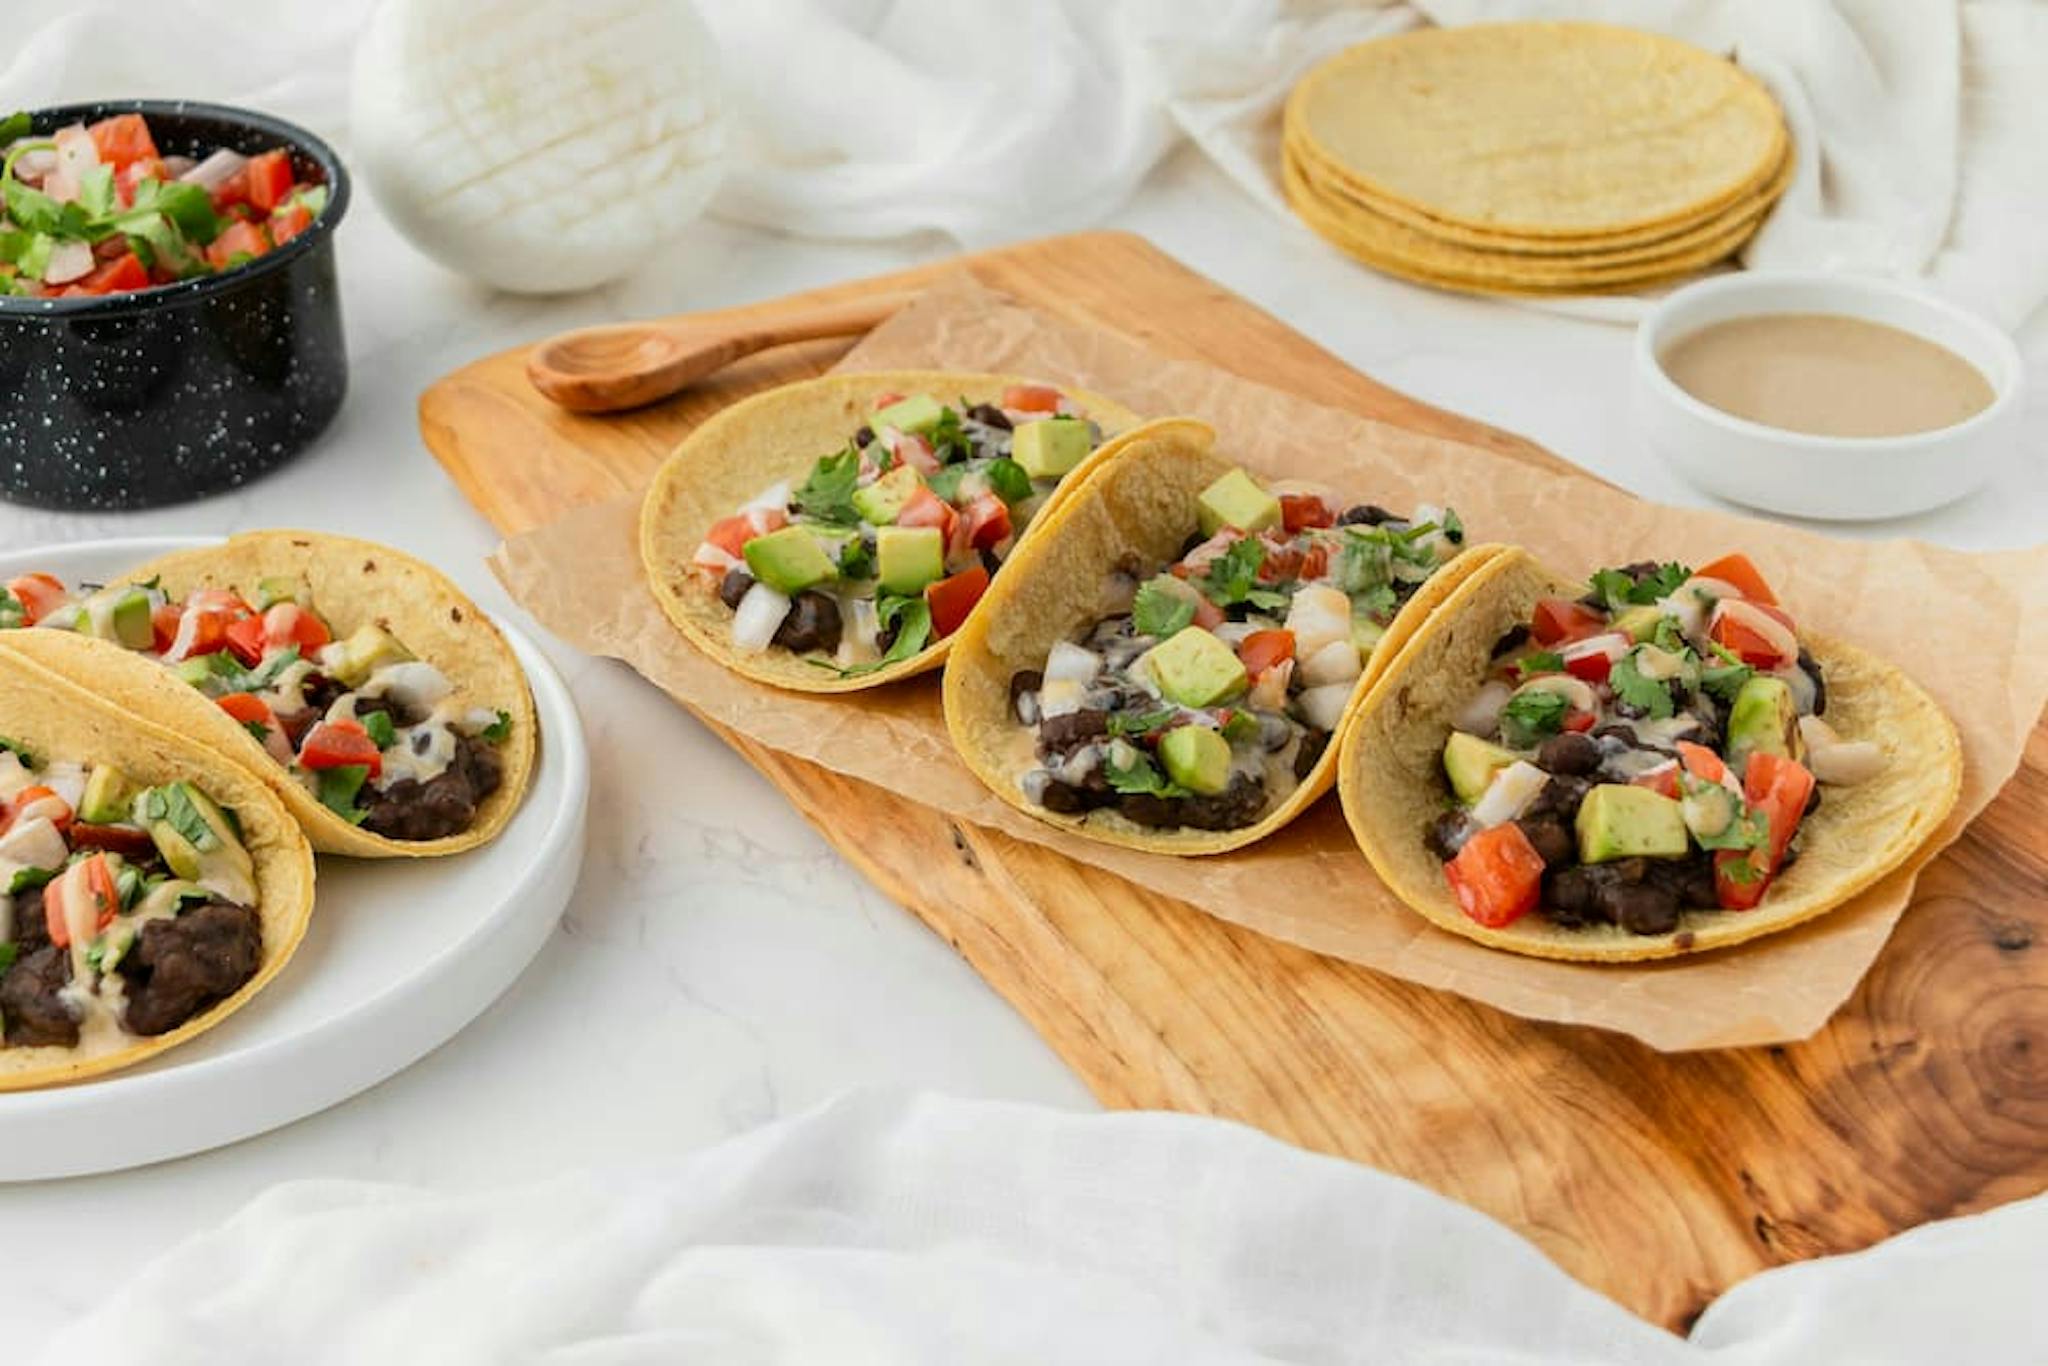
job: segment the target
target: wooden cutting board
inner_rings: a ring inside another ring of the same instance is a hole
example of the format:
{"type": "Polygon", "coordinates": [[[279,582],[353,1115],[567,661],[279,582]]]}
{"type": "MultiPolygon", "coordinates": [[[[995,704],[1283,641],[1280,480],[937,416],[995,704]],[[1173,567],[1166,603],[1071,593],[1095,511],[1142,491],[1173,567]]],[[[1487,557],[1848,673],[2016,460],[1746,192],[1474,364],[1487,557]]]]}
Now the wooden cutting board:
{"type": "MultiPolygon", "coordinates": [[[[1923,874],[1915,904],[1860,990],[1823,1033],[1801,1045],[1669,1057],[1607,1032],[1534,1023],[1257,936],[1102,872],[724,734],[868,878],[935,929],[1026,1017],[1108,1106],[1174,1109],[1238,1119],[1296,1143],[1399,1173],[1487,1212],[1524,1233],[1576,1277],[1651,1320],[1682,1331],[1720,1290],[1770,1265],[1856,1248],[1934,1218],[1976,1211],[2048,1188],[2048,727],[2035,730],[2020,774],[1958,843],[1923,874]]],[[[1526,440],[1411,400],[1363,376],[1276,320],[1130,235],[1095,233],[1046,240],[727,313],[738,318],[804,303],[912,288],[964,263],[982,281],[1059,317],[1115,328],[1167,353],[1202,360],[1318,401],[1553,469],[1563,463],[1526,440]]],[[[546,522],[569,506],[634,491],[691,426],[741,395],[825,370],[850,344],[818,342],[762,356],[671,402],[621,417],[576,417],[551,408],[525,385],[522,349],[486,358],[433,384],[419,403],[424,439],[469,498],[508,535],[546,522]]]]}

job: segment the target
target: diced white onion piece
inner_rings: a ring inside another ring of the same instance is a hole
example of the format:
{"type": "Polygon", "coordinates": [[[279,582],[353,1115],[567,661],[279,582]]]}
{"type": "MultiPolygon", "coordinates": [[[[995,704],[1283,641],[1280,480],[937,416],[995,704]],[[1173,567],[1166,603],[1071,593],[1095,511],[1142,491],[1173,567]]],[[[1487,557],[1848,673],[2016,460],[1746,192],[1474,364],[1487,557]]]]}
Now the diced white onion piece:
{"type": "Polygon", "coordinates": [[[713,570],[721,577],[732,568],[740,566],[742,562],[740,558],[732,555],[721,547],[709,541],[701,542],[692,559],[693,564],[713,570]]]}
{"type": "Polygon", "coordinates": [[[52,149],[40,148],[23,153],[14,165],[17,178],[32,181],[38,181],[49,174],[57,166],[57,157],[52,149]]]}
{"type": "Polygon", "coordinates": [[[1707,619],[1715,604],[1723,599],[1740,596],[1739,590],[1724,581],[1707,577],[1693,576],[1656,604],[1660,611],[1675,618],[1684,634],[1695,639],[1702,637],[1707,619]]]}
{"type": "Polygon", "coordinates": [[[97,147],[83,123],[65,126],[52,134],[58,166],[80,177],[100,164],[97,147]]]}
{"type": "Polygon", "coordinates": [[[859,651],[869,656],[879,653],[879,619],[876,605],[873,599],[854,597],[849,599],[847,618],[849,625],[848,635],[859,651]]]}
{"type": "Polygon", "coordinates": [[[1533,801],[1550,777],[1544,770],[1526,761],[1518,760],[1497,772],[1469,813],[1474,822],[1485,829],[1517,819],[1533,801]]]}
{"type": "Polygon", "coordinates": [[[40,776],[41,784],[48,787],[68,806],[75,809],[82,802],[87,780],[86,770],[76,763],[60,762],[50,762],[40,776]]]}
{"type": "Polygon", "coordinates": [[[1544,691],[1561,693],[1565,696],[1572,710],[1590,712],[1597,710],[1597,699],[1590,685],[1585,681],[1569,675],[1547,675],[1527,681],[1516,692],[1544,691]]]}
{"type": "Polygon", "coordinates": [[[371,695],[387,697],[399,702],[409,710],[428,711],[453,691],[453,685],[437,667],[424,661],[413,660],[391,664],[377,670],[364,690],[371,695]]]}
{"type": "Polygon", "coordinates": [[[1355,681],[1361,672],[1361,662],[1358,650],[1348,639],[1329,642],[1301,663],[1301,676],[1305,686],[1311,687],[1355,681]]]}
{"type": "Polygon", "coordinates": [[[772,485],[741,507],[740,512],[751,513],[757,511],[780,511],[785,510],[790,500],[791,490],[789,482],[785,480],[772,485]]]}
{"type": "Polygon", "coordinates": [[[1194,572],[1200,572],[1220,557],[1238,540],[1243,539],[1243,533],[1235,528],[1225,527],[1183,556],[1180,562],[1194,572]]]}
{"type": "Polygon", "coordinates": [[[1310,658],[1332,641],[1350,642],[1352,625],[1350,598],[1340,590],[1328,584],[1310,583],[1297,590],[1290,603],[1286,621],[1286,628],[1295,635],[1295,656],[1304,659],[1310,658]]]}
{"type": "Polygon", "coordinates": [[[12,751],[0,751],[0,802],[10,800],[22,790],[35,784],[36,779],[12,751]]]}
{"type": "Polygon", "coordinates": [[[51,250],[43,274],[43,282],[48,285],[61,285],[81,279],[92,272],[95,266],[95,258],[91,244],[83,241],[69,240],[56,243],[51,250]]]}
{"type": "Polygon", "coordinates": [[[1288,690],[1296,662],[1289,658],[1260,674],[1247,695],[1247,705],[1256,711],[1282,712],[1286,705],[1288,690]]]}
{"type": "Polygon", "coordinates": [[[1482,737],[1491,735],[1496,729],[1500,713],[1514,691],[1506,682],[1494,680],[1486,683],[1468,700],[1452,718],[1452,725],[1456,730],[1482,737]]]}
{"type": "Polygon", "coordinates": [[[1610,632],[1589,637],[1562,647],[1559,653],[1566,663],[1593,657],[1604,657],[1611,661],[1619,658],[1632,647],[1633,642],[1626,633],[1610,632]]]}
{"type": "Polygon", "coordinates": [[[39,869],[52,869],[62,866],[69,854],[64,839],[49,816],[18,818],[4,837],[0,837],[0,863],[12,863],[39,869]]]}
{"type": "Polygon", "coordinates": [[[1878,776],[1886,766],[1886,758],[1879,746],[1873,741],[1845,741],[1820,717],[1802,716],[1798,723],[1801,738],[1805,745],[1807,766],[1817,781],[1834,785],[1854,785],[1878,776]]]}
{"type": "Polygon", "coordinates": [[[178,177],[181,181],[198,185],[211,193],[215,192],[246,165],[248,158],[237,152],[223,148],[212,153],[178,177]]]}
{"type": "Polygon", "coordinates": [[[734,614],[732,637],[734,646],[744,651],[755,652],[766,650],[790,609],[790,597],[764,583],[757,581],[742,598],[734,614]]]}
{"type": "Polygon", "coordinates": [[[1352,683],[1336,683],[1306,689],[1298,695],[1297,701],[1302,714],[1311,724],[1325,731],[1334,731],[1340,724],[1354,689],[1352,683]]]}
{"type": "Polygon", "coordinates": [[[1760,636],[1783,662],[1795,661],[1799,649],[1796,635],[1780,621],[1754,604],[1740,599],[1727,599],[1718,604],[1710,620],[1710,628],[1724,618],[1760,636]]]}
{"type": "Polygon", "coordinates": [[[1061,641],[1054,644],[1049,654],[1044,674],[1046,682],[1070,681],[1084,685],[1091,681],[1101,669],[1101,659],[1097,654],[1071,642],[1061,641]]]}
{"type": "Polygon", "coordinates": [[[1250,621],[1226,621],[1211,629],[1211,633],[1224,642],[1234,648],[1241,644],[1252,634],[1261,629],[1257,624],[1250,621]]]}
{"type": "Polygon", "coordinates": [[[1049,718],[1071,714],[1082,709],[1087,691],[1085,683],[1071,678],[1047,679],[1040,689],[1038,695],[1038,704],[1041,716],[1049,718]]]}

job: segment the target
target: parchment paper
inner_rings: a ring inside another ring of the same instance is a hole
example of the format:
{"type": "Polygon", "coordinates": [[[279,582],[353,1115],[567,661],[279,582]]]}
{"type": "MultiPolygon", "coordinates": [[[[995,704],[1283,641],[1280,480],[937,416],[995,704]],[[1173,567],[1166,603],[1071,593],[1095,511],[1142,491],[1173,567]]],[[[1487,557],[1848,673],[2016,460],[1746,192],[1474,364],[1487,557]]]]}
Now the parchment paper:
{"type": "Polygon", "coordinates": [[[1907,868],[1811,925],[1728,951],[1654,965],[1577,965],[1502,954],[1430,926],[1380,886],[1350,838],[1334,793],[1281,834],[1236,854],[1185,860],[1100,846],[1028,819],[997,800],[955,758],[943,723],[936,675],[849,698],[803,696],[745,683],[695,651],[669,625],[647,590],[636,550],[637,497],[588,507],[502,545],[492,564],[510,593],[548,629],[585,651],[620,658],[692,710],[765,744],[949,813],[1053,848],[1261,933],[1534,1019],[1612,1028],[1667,1052],[1788,1041],[1812,1035],[1855,988],[1904,909],[1918,868],[1957,834],[2014,772],[2048,694],[2048,548],[1974,555],[1916,542],[1853,542],[1725,513],[1653,505],[1579,475],[1545,474],[1469,445],[1425,436],[1298,399],[1205,365],[1160,356],[1117,334],[1053,320],[962,277],[933,288],[847,355],[841,370],[915,366],[1012,371],[1110,393],[1145,415],[1197,414],[1219,429],[1219,451],[1256,471],[1320,479],[1351,496],[1400,508],[1424,501],[1455,505],[1475,540],[1516,540],[1565,573],[1650,557],[1699,563],[1732,548],[1748,552],[1802,623],[1864,645],[1904,667],[1939,700],[1960,728],[1967,770],[1956,815],[1907,868]]]}

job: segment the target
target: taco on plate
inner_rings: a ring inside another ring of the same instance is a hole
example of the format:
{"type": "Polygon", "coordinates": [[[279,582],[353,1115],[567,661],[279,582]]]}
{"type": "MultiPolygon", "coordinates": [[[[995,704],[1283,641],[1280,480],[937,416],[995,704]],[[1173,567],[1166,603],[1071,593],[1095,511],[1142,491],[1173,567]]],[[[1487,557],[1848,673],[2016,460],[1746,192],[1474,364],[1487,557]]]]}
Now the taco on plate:
{"type": "Polygon", "coordinates": [[[999,797],[1038,819],[1106,843],[1184,855],[1238,848],[1276,830],[1332,786],[1335,756],[1331,746],[1382,660],[1392,656],[1456,583],[1492,554],[1492,547],[1465,548],[1465,530],[1451,509],[1415,508],[1404,516],[1312,484],[1258,478],[1214,453],[1212,429],[1192,419],[1168,419],[1131,430],[1016,560],[957,638],[943,688],[948,727],[963,759],[999,797]]]}
{"type": "Polygon", "coordinates": [[[367,857],[441,856],[485,843],[509,821],[531,777],[537,751],[536,716],[522,669],[499,630],[450,580],[414,558],[372,542],[302,531],[266,531],[164,556],[104,585],[67,585],[43,573],[20,576],[0,596],[0,629],[0,644],[62,674],[87,691],[191,737],[256,774],[276,791],[320,852],[367,857]]]}
{"type": "Polygon", "coordinates": [[[134,1064],[205,1031],[243,1005],[283,967],[304,935],[313,902],[314,861],[306,839],[267,786],[196,742],[119,709],[13,652],[0,652],[0,1092],[70,1082],[134,1064]]]}
{"type": "Polygon", "coordinates": [[[648,581],[664,612],[695,646],[745,677],[801,692],[840,692],[874,687],[939,667],[958,630],[1017,546],[1052,513],[1111,436],[1136,420],[1128,411],[1100,396],[989,374],[912,371],[829,376],[764,392],[725,410],[693,432],[657,472],[642,508],[641,548],[648,581]]]}
{"type": "Polygon", "coordinates": [[[1387,885],[1434,924],[1492,946],[1547,958],[1626,962],[1718,948],[1791,927],[1833,909],[1907,860],[1947,816],[1960,791],[1962,764],[1957,732],[1929,696],[1897,669],[1852,646],[1802,631],[1749,558],[1734,553],[1697,567],[1653,560],[1597,571],[1588,583],[1567,582],[1514,549],[1474,572],[1379,679],[1344,742],[1339,771],[1344,810],[1362,848],[1387,885]]]}

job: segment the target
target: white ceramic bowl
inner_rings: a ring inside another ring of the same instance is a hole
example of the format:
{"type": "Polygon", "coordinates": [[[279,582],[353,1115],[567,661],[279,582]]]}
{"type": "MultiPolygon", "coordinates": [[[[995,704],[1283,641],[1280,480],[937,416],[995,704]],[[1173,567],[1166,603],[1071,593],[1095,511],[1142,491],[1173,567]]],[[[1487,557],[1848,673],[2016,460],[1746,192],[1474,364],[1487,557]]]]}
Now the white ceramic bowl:
{"type": "Polygon", "coordinates": [[[1639,326],[1634,350],[1633,409],[1637,433],[1655,451],[1699,487],[1733,501],[1786,514],[1829,520],[1873,520],[1921,511],[1953,501],[1978,489],[2007,455],[2021,407],[2023,369],[2015,346],[2004,331],[1984,318],[1905,286],[1875,279],[1810,272],[1743,272],[1710,279],[1670,293],[1639,326]],[[1945,428],[1895,437],[1829,437],[1787,431],[1730,415],[1685,393],[1662,369],[1659,358],[1673,342],[1710,325],[1739,317],[1797,313],[1842,315],[1897,327],[1944,346],[1980,370],[1994,391],[1993,404],[1965,421],[1945,428]]]}

